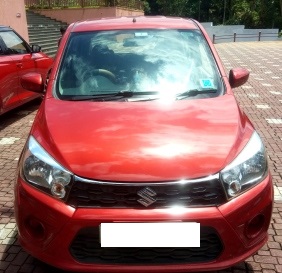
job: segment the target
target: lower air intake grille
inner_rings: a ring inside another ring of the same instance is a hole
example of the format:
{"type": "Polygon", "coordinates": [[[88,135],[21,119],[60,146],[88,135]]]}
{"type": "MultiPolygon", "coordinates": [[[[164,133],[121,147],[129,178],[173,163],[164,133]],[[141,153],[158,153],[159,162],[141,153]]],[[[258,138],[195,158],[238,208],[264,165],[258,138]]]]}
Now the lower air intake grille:
{"type": "Polygon", "coordinates": [[[201,227],[201,234],[200,247],[176,248],[101,248],[99,241],[99,227],[95,227],[91,228],[84,228],[77,234],[70,247],[70,251],[75,260],[81,263],[90,263],[115,265],[119,264],[144,265],[183,264],[209,262],[214,260],[221,254],[223,247],[220,239],[214,229],[209,227],[201,227]]]}

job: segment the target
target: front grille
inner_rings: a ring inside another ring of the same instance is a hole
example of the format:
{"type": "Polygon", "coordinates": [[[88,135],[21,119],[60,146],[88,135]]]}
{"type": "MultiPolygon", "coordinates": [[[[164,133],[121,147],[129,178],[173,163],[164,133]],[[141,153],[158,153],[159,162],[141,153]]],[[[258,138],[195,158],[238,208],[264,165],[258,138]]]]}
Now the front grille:
{"type": "Polygon", "coordinates": [[[77,234],[70,247],[70,251],[75,260],[81,263],[89,263],[115,265],[117,264],[142,265],[152,265],[196,263],[201,263],[213,261],[220,255],[223,249],[223,246],[219,237],[215,230],[209,227],[201,227],[201,232],[200,247],[176,248],[169,248],[165,247],[157,248],[101,248],[99,241],[99,227],[92,227],[90,228],[84,228],[77,234]]]}
{"type": "Polygon", "coordinates": [[[67,200],[67,204],[76,207],[112,208],[144,208],[146,207],[137,201],[143,198],[137,194],[142,190],[147,187],[155,192],[152,203],[147,208],[166,208],[174,206],[190,207],[203,206],[218,206],[226,202],[226,196],[222,186],[218,178],[214,178],[209,180],[194,180],[181,182],[153,183],[124,183],[88,181],[88,180],[76,178],[70,192],[67,200]]]}

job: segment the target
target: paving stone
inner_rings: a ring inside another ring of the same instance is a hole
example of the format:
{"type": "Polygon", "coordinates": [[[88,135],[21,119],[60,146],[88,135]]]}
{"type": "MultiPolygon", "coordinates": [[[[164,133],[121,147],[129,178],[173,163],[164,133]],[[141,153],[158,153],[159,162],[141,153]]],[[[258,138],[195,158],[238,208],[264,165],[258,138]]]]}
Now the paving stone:
{"type": "Polygon", "coordinates": [[[35,267],[34,265],[29,264],[26,264],[22,265],[18,272],[21,273],[29,273],[33,272],[33,271],[35,267]]]}
{"type": "Polygon", "coordinates": [[[281,249],[281,244],[277,242],[268,242],[268,247],[271,249],[281,249]]]}
{"type": "Polygon", "coordinates": [[[10,263],[10,262],[1,261],[0,264],[0,270],[6,270],[8,267],[10,263]]]}
{"type": "Polygon", "coordinates": [[[277,273],[281,273],[282,271],[282,265],[281,264],[279,265],[275,265],[275,268],[277,273]]]}
{"type": "Polygon", "coordinates": [[[5,273],[14,273],[19,271],[20,270],[20,266],[15,266],[10,264],[5,271],[5,273]]]}
{"type": "Polygon", "coordinates": [[[254,258],[255,261],[258,262],[263,263],[278,264],[278,262],[277,258],[269,255],[267,256],[255,255],[254,258]]]}
{"type": "Polygon", "coordinates": [[[16,255],[17,254],[8,254],[5,259],[6,262],[11,262],[15,259],[16,255]]]}
{"type": "Polygon", "coordinates": [[[263,269],[268,269],[275,270],[275,265],[271,264],[268,264],[260,263],[260,265],[262,268],[263,269]]]}
{"type": "Polygon", "coordinates": [[[8,253],[12,253],[17,254],[18,253],[22,250],[20,246],[11,246],[8,251],[8,253]]]}
{"type": "Polygon", "coordinates": [[[281,257],[282,259],[282,249],[271,249],[270,252],[272,256],[277,257],[281,257]]]}
{"type": "Polygon", "coordinates": [[[252,271],[250,272],[255,271],[260,271],[261,273],[262,268],[259,262],[247,262],[246,264],[247,270],[252,271]]]}

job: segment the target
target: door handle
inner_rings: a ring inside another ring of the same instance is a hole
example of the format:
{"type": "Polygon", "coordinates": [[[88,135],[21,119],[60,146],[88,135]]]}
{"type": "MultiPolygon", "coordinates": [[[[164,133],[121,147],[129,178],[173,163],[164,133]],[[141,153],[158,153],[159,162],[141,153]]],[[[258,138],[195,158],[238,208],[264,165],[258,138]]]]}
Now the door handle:
{"type": "Polygon", "coordinates": [[[18,63],[15,65],[19,68],[22,68],[23,66],[23,64],[22,63],[18,63]]]}

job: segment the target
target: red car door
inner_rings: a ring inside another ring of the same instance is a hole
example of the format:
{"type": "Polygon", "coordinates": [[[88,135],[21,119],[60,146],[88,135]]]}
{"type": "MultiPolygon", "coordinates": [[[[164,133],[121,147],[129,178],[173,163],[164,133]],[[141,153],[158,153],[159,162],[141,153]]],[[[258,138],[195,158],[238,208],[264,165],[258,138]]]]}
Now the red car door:
{"type": "Polygon", "coordinates": [[[8,56],[3,42],[2,36],[0,31],[0,114],[1,114],[17,106],[20,102],[18,95],[18,69],[14,61],[9,54],[8,56]]]}
{"type": "Polygon", "coordinates": [[[20,83],[20,77],[25,74],[31,72],[36,72],[37,70],[36,60],[39,58],[42,58],[40,53],[33,54],[28,44],[18,35],[14,31],[10,30],[11,31],[6,31],[2,33],[2,38],[7,48],[8,54],[17,70],[17,91],[19,102],[23,103],[28,100],[30,100],[39,96],[38,94],[23,89],[20,83]]]}

